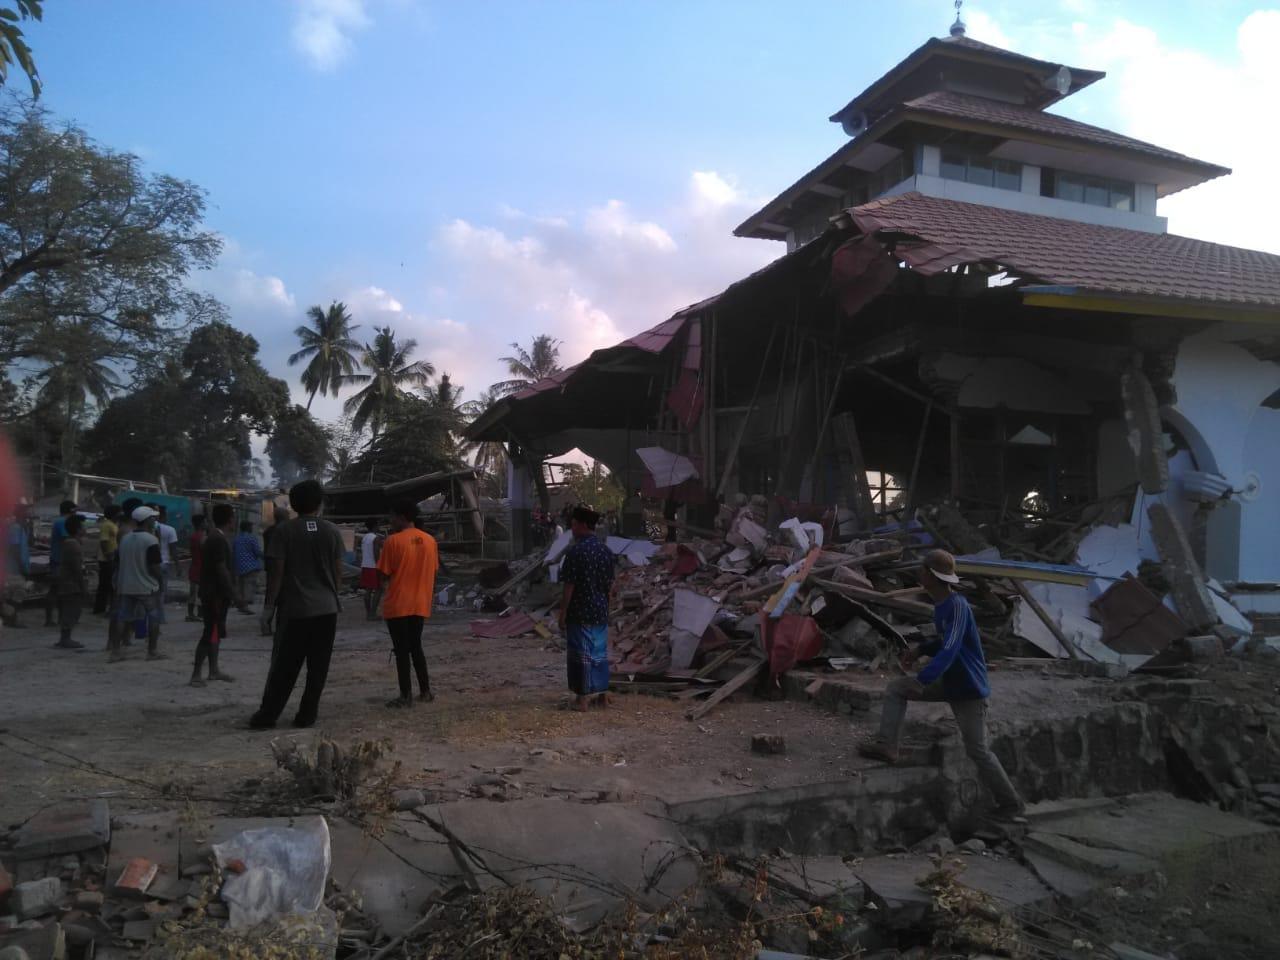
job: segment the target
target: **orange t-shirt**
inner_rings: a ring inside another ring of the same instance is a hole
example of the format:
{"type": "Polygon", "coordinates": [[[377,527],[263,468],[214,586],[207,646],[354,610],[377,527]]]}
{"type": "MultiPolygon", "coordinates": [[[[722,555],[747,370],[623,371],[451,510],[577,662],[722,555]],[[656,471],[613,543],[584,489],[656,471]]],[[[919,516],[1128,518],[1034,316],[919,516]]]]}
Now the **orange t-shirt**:
{"type": "Polygon", "coordinates": [[[438,566],[438,548],[433,537],[414,527],[391,534],[386,540],[379,557],[377,569],[390,578],[382,603],[383,618],[414,616],[431,616],[435,577],[438,566]]]}

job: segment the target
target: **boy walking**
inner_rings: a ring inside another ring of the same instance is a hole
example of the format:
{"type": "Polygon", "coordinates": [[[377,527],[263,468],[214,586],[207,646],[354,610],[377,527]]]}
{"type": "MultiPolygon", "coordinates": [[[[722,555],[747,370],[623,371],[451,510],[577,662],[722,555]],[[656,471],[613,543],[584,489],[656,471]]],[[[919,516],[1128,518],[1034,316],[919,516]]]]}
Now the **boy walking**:
{"type": "Polygon", "coordinates": [[[202,687],[206,685],[200,674],[206,658],[209,664],[208,679],[229,682],[235,678],[219,670],[218,659],[221,640],[226,637],[226,617],[235,595],[231,572],[231,550],[228,536],[235,528],[235,511],[229,503],[214,504],[211,513],[214,528],[203,537],[199,589],[203,626],[202,635],[196,647],[191,686],[202,687]]]}
{"type": "Polygon", "coordinates": [[[897,761],[900,730],[909,701],[947,702],[957,722],[967,754],[977,767],[981,780],[996,799],[995,820],[1018,821],[1025,805],[987,742],[986,726],[987,699],[990,695],[986,665],[977,625],[967,600],[951,588],[961,581],[956,574],[954,556],[942,550],[933,550],[925,556],[919,574],[920,582],[935,604],[936,638],[919,646],[919,654],[933,657],[918,676],[897,679],[888,684],[878,737],[858,745],[859,754],[893,763],[897,761]]]}
{"type": "Polygon", "coordinates": [[[378,563],[378,570],[386,587],[383,613],[393,645],[400,695],[386,704],[392,708],[407,708],[413,705],[410,662],[417,677],[420,701],[433,701],[422,643],[424,621],[431,616],[435,577],[438,567],[438,549],[435,539],[416,527],[418,508],[412,501],[401,501],[394,505],[390,518],[392,532],[383,546],[378,563]]]}
{"type": "Polygon", "coordinates": [[[292,726],[303,728],[313,726],[317,718],[319,701],[325,685],[335,638],[344,545],[339,528],[318,516],[323,500],[323,489],[315,479],[297,483],[289,492],[290,505],[297,516],[278,525],[270,541],[271,572],[260,620],[264,633],[270,633],[273,619],[278,615],[281,621],[275,626],[276,645],[260,708],[249,720],[250,729],[272,729],[290,698],[304,662],[307,668],[305,687],[292,726]]]}

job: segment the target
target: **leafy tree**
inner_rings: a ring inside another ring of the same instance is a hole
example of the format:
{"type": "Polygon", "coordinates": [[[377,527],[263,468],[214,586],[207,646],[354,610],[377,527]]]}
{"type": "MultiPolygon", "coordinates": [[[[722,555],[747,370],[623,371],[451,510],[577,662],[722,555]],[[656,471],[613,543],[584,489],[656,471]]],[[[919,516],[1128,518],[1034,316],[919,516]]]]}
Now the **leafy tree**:
{"type": "Polygon", "coordinates": [[[211,268],[221,249],[221,240],[202,227],[205,194],[192,183],[163,175],[146,175],[136,157],[106,149],[73,124],[55,125],[46,110],[10,97],[0,100],[0,363],[25,358],[52,361],[46,344],[68,324],[84,325],[111,345],[106,359],[128,368],[143,363],[147,375],[158,373],[155,361],[184,326],[222,317],[224,310],[214,298],[188,290],[184,284],[191,270],[211,268]]]}
{"type": "Polygon", "coordinates": [[[442,415],[434,399],[405,393],[394,398],[389,410],[382,431],[375,435],[356,462],[355,472],[361,481],[389,483],[429,473],[456,468],[461,465],[453,449],[453,441],[449,434],[447,417],[442,415]]]}
{"type": "Polygon", "coordinates": [[[350,336],[359,327],[351,323],[352,319],[344,303],[334,301],[325,311],[318,305],[309,308],[307,316],[311,326],[300,325],[294,331],[302,347],[287,359],[290,366],[310,358],[299,380],[309,393],[307,405],[308,411],[316,394],[337,396],[344,378],[354,374],[360,366],[355,353],[360,350],[360,345],[350,336]]]}
{"type": "Polygon", "coordinates": [[[389,327],[375,329],[376,335],[372,344],[365,345],[361,363],[366,372],[343,375],[342,384],[366,384],[363,388],[344,403],[343,412],[350,416],[353,429],[359,431],[368,425],[375,439],[387,424],[397,403],[412,388],[427,388],[434,369],[430,362],[409,360],[417,345],[416,339],[408,339],[398,343],[394,331],[389,327]]]}
{"type": "Polygon", "coordinates": [[[498,358],[506,364],[512,379],[492,385],[490,391],[500,397],[505,397],[559,371],[559,349],[562,342],[546,334],[538,334],[532,341],[527,351],[517,343],[510,343],[516,355],[498,358]]]}
{"type": "Polygon", "coordinates": [[[598,460],[589,460],[586,466],[574,463],[564,464],[564,481],[572,493],[576,502],[588,505],[601,512],[613,509],[620,509],[625,501],[625,492],[621,486],[598,460]]]}
{"type": "Polygon", "coordinates": [[[193,449],[188,433],[192,418],[187,410],[182,367],[172,359],[159,373],[128,394],[115,397],[108,403],[95,423],[83,436],[84,455],[93,472],[108,476],[157,482],[162,475],[173,486],[185,485],[191,472],[193,449]]]}
{"type": "Polygon", "coordinates": [[[340,484],[354,481],[356,473],[356,465],[359,455],[365,444],[363,433],[352,428],[350,418],[345,417],[336,423],[330,424],[325,428],[328,439],[328,444],[325,467],[327,477],[331,482],[340,484]]]}
{"type": "Polygon", "coordinates": [[[274,429],[266,444],[266,450],[277,486],[286,487],[300,480],[322,476],[329,459],[330,434],[303,406],[293,405],[277,418],[274,429]]]}
{"type": "Polygon", "coordinates": [[[41,85],[36,66],[22,31],[17,24],[29,19],[41,22],[43,0],[14,0],[16,9],[0,8],[0,84],[7,82],[10,68],[16,63],[28,77],[33,96],[39,96],[41,85]]]}
{"type": "Polygon", "coordinates": [[[289,403],[288,388],[284,381],[269,375],[257,359],[259,345],[255,338],[221,321],[195,329],[180,359],[187,376],[183,383],[185,408],[190,421],[189,434],[198,457],[189,476],[190,487],[241,483],[251,454],[250,433],[270,435],[277,420],[286,413],[289,403]]]}

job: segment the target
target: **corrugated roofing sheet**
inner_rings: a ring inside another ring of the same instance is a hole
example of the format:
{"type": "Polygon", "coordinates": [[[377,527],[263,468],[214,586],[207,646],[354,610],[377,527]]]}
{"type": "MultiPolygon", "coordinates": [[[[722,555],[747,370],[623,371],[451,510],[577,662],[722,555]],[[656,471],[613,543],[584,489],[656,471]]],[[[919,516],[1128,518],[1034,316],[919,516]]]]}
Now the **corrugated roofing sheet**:
{"type": "Polygon", "coordinates": [[[934,273],[958,263],[993,262],[1043,282],[1105,293],[1268,308],[1280,307],[1280,255],[1233,247],[1179,236],[1121,229],[926,196],[912,192],[851,208],[848,212],[858,230],[880,236],[901,235],[921,243],[899,244],[894,252],[923,273],[934,273]]]}

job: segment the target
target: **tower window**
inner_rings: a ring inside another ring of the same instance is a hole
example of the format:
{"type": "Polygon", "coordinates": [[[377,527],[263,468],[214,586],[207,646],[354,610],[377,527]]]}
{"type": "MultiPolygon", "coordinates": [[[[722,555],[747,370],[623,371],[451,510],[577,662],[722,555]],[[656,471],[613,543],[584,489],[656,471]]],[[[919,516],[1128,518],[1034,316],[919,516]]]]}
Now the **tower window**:
{"type": "Polygon", "coordinates": [[[1128,212],[1134,210],[1134,183],[1082,174],[1070,173],[1046,168],[1042,171],[1041,184],[1041,193],[1045,196],[1128,212]]]}
{"type": "Polygon", "coordinates": [[[983,186],[1015,191],[1021,190],[1021,177],[1022,165],[1018,162],[970,154],[955,150],[943,149],[941,157],[940,175],[946,179],[961,181],[983,186]]]}

